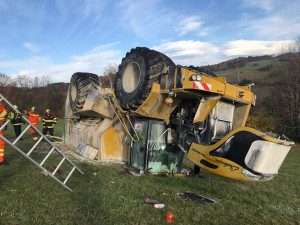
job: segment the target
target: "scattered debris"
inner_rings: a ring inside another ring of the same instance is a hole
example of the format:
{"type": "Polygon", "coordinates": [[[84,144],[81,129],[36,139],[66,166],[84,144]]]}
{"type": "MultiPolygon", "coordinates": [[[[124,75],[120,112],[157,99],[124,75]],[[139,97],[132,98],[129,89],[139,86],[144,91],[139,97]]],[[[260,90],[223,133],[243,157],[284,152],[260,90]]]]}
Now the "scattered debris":
{"type": "Polygon", "coordinates": [[[151,198],[145,198],[144,201],[146,203],[155,203],[153,204],[159,203],[159,201],[155,199],[151,198]]]}
{"type": "Polygon", "coordinates": [[[125,171],[121,171],[120,174],[120,175],[124,175],[125,176],[129,174],[125,171]]]}
{"type": "Polygon", "coordinates": [[[175,217],[173,213],[167,213],[165,219],[166,222],[169,223],[174,223],[175,221],[175,217]]]}
{"type": "Polygon", "coordinates": [[[134,171],[128,171],[131,175],[136,176],[141,176],[143,175],[134,171]]]}
{"type": "Polygon", "coordinates": [[[177,193],[177,197],[178,196],[183,199],[186,200],[190,200],[202,203],[211,204],[215,203],[215,201],[204,196],[199,195],[195,193],[188,191],[186,191],[182,193],[177,193]]]}
{"type": "Polygon", "coordinates": [[[153,207],[156,208],[164,208],[165,206],[165,204],[161,203],[157,204],[154,204],[153,207]]]}
{"type": "Polygon", "coordinates": [[[98,175],[96,174],[98,173],[93,173],[94,176],[98,175]]]}
{"type": "Polygon", "coordinates": [[[113,181],[109,181],[107,184],[107,186],[110,186],[116,182],[113,181]]]}
{"type": "Polygon", "coordinates": [[[181,170],[181,174],[186,174],[188,176],[190,174],[190,170],[184,168],[184,169],[181,170]]]}
{"type": "Polygon", "coordinates": [[[95,159],[97,154],[98,154],[99,150],[90,146],[87,142],[81,142],[78,146],[76,150],[76,153],[82,156],[92,160],[95,159]]]}
{"type": "Polygon", "coordinates": [[[120,195],[120,199],[125,200],[125,197],[122,195],[120,195]]]}

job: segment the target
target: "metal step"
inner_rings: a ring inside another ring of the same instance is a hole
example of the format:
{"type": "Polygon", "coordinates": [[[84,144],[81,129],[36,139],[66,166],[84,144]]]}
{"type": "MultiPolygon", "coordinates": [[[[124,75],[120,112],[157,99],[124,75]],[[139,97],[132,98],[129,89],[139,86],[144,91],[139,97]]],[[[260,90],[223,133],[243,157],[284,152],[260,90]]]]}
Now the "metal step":
{"type": "MultiPolygon", "coordinates": [[[[9,106],[9,110],[15,113],[19,113],[22,117],[22,118],[28,126],[23,130],[19,137],[18,137],[12,142],[0,134],[0,138],[21,154],[27,159],[42,170],[44,175],[48,175],[65,188],[70,191],[72,191],[72,189],[66,185],[67,182],[75,170],[79,172],[80,174],[84,174],[74,163],[67,158],[61,150],[57,147],[45,136],[31,123],[29,121],[24,115],[15,108],[13,106],[1,93],[0,96],[0,102],[2,101],[6,103],[7,106],[9,106]],[[36,132],[40,137],[39,139],[27,153],[26,153],[18,147],[17,148],[16,144],[28,130],[30,128],[36,131],[36,132]],[[37,147],[43,140],[47,145],[52,147],[41,163],[36,162],[30,155],[37,147]],[[47,170],[43,165],[47,160],[51,154],[54,154],[54,152],[58,153],[57,155],[62,158],[60,162],[53,172],[47,170]],[[69,164],[72,168],[68,174],[64,181],[62,181],[55,176],[56,173],[61,166],[64,162],[69,164]]],[[[11,120],[7,120],[0,128],[0,131],[4,129],[8,124],[11,120]]]]}

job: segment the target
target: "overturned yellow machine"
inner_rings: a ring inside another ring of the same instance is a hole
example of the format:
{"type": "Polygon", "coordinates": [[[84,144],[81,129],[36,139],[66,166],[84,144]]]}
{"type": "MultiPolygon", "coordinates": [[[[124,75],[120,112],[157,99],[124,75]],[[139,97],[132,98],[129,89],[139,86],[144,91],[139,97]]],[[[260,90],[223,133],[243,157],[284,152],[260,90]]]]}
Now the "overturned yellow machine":
{"type": "Polygon", "coordinates": [[[82,142],[86,142],[98,150],[96,158],[102,161],[122,161],[139,170],[147,170],[153,173],[181,173],[182,165],[185,154],[195,165],[195,172],[199,171],[200,167],[215,174],[234,179],[245,180],[268,180],[277,175],[279,169],[294,142],[284,137],[273,137],[261,132],[245,126],[251,105],[255,104],[256,97],[251,91],[249,86],[237,86],[227,83],[225,77],[217,77],[212,73],[193,67],[175,66],[171,59],[159,52],[141,47],[137,47],[126,54],[120,65],[111,89],[101,88],[98,75],[87,73],[76,73],[72,76],[66,104],[65,142],[76,147],[82,142]]]}

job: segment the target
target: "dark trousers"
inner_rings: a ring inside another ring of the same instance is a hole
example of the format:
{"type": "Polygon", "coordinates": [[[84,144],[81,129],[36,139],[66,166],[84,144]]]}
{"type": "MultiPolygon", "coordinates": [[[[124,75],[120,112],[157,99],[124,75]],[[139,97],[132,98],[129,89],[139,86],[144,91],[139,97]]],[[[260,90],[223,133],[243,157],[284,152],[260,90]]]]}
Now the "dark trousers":
{"type": "Polygon", "coordinates": [[[49,132],[50,136],[53,136],[54,128],[43,128],[43,132],[42,130],[43,135],[46,135],[49,130],[49,132]]]}
{"type": "Polygon", "coordinates": [[[13,125],[16,137],[18,137],[21,133],[21,125],[13,125]]]}

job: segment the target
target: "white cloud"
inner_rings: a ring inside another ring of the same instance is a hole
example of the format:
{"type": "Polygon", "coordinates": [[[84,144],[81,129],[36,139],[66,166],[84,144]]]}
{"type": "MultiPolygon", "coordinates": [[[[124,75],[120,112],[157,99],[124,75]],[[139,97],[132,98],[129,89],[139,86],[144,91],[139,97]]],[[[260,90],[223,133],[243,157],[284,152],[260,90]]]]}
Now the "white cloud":
{"type": "Polygon", "coordinates": [[[204,42],[189,40],[182,41],[172,42],[167,42],[162,44],[158,46],[155,46],[152,48],[169,56],[176,64],[180,64],[185,66],[194,65],[194,66],[205,65],[219,62],[219,48],[216,46],[208,42],[204,42]]]}
{"type": "Polygon", "coordinates": [[[291,1],[284,3],[281,1],[269,0],[265,1],[255,0],[250,0],[248,1],[243,1],[248,3],[257,7],[263,8],[267,12],[258,18],[257,13],[249,14],[250,13],[242,14],[243,17],[235,24],[242,30],[249,32],[259,39],[268,40],[272,40],[293,39],[297,38],[300,34],[300,16],[299,11],[300,5],[300,1],[291,1]]]}
{"type": "Polygon", "coordinates": [[[152,48],[169,56],[176,64],[180,64],[186,66],[192,65],[197,66],[212,64],[218,63],[235,57],[242,56],[251,56],[271,54],[275,54],[281,52],[285,46],[289,46],[292,42],[291,40],[279,41],[272,41],[250,40],[238,40],[230,41],[225,43],[220,46],[213,45],[212,43],[189,40],[189,41],[184,40],[184,41],[173,42],[169,42],[163,43],[158,46],[155,46],[152,48]]]}
{"type": "MultiPolygon", "coordinates": [[[[0,69],[10,69],[22,66],[26,65],[25,64],[25,63],[21,61],[0,61],[0,69]]],[[[0,71],[3,72],[5,71],[0,71]]]]}
{"type": "Polygon", "coordinates": [[[274,5],[274,1],[272,0],[244,0],[244,2],[245,6],[249,7],[249,6],[253,7],[260,8],[268,12],[269,12],[273,9],[274,5]]]}
{"type": "Polygon", "coordinates": [[[34,57],[27,61],[27,65],[19,70],[19,74],[24,75],[30,75],[35,76],[46,75],[51,77],[51,82],[69,82],[71,77],[73,73],[78,72],[87,72],[94,73],[98,75],[102,75],[105,66],[109,63],[117,62],[119,65],[121,58],[121,51],[112,48],[119,43],[110,43],[110,44],[98,46],[94,48],[90,51],[83,55],[79,56],[73,56],[69,63],[56,65],[52,63],[50,58],[44,57],[34,57]]]}
{"type": "Polygon", "coordinates": [[[201,37],[204,37],[208,35],[210,32],[210,28],[206,27],[202,29],[199,30],[201,31],[197,34],[201,37]]]}
{"type": "MultiPolygon", "coordinates": [[[[152,48],[167,55],[177,64],[188,66],[190,65],[199,66],[218,63],[235,57],[241,56],[273,54],[283,49],[283,47],[293,43],[289,40],[283,41],[240,40],[230,41],[217,46],[209,42],[203,42],[192,40],[181,40],[183,41],[161,43],[160,45],[154,46],[152,48]]],[[[0,62],[0,69],[5,68],[20,68],[18,73],[22,75],[37,76],[46,75],[51,77],[52,82],[69,82],[71,75],[76,72],[89,72],[101,75],[103,74],[105,66],[109,63],[120,63],[125,54],[115,47],[120,44],[117,42],[97,46],[84,54],[83,55],[73,56],[67,64],[54,64],[50,58],[36,56],[22,62],[16,61],[8,62],[6,61],[0,62]]]]}
{"type": "Polygon", "coordinates": [[[288,37],[291,38],[295,38],[300,35],[300,13],[298,16],[294,17],[292,16],[287,18],[280,16],[281,15],[268,17],[264,19],[250,21],[245,24],[246,28],[246,29],[250,30],[254,32],[260,37],[264,37],[270,39],[279,39],[288,37]]]}
{"type": "Polygon", "coordinates": [[[230,41],[224,44],[223,47],[223,52],[225,56],[247,56],[252,55],[250,56],[261,55],[269,55],[279,53],[283,48],[285,46],[292,44],[292,40],[278,41],[270,41],[248,40],[236,40],[234,41],[230,41]]]}
{"type": "Polygon", "coordinates": [[[40,45],[30,42],[27,42],[23,43],[24,47],[28,49],[32,54],[35,54],[39,52],[42,48],[40,45]]]}
{"type": "Polygon", "coordinates": [[[175,29],[179,34],[179,36],[182,36],[190,32],[194,32],[198,31],[201,26],[204,23],[202,22],[201,22],[199,17],[195,16],[190,16],[192,17],[188,17],[180,21],[176,28],[175,29]]]}

